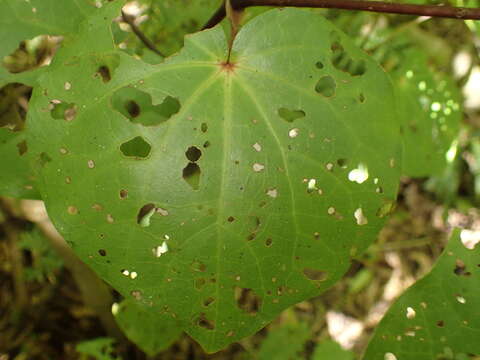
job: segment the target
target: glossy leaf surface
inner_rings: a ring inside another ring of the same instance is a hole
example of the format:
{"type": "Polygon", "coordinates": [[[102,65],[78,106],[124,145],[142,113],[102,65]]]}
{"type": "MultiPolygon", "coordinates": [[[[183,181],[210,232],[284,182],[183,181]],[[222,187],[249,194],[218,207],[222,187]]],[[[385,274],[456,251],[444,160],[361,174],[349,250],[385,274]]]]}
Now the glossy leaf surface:
{"type": "Polygon", "coordinates": [[[115,50],[109,29],[110,19],[118,14],[119,4],[113,3],[98,10],[81,27],[77,40],[61,50],[34,92],[29,120],[33,153],[41,179],[40,188],[52,220],[80,257],[119,291],[154,316],[168,316],[209,351],[215,351],[262,328],[286,307],[322,292],[337,281],[349,267],[350,256],[366,248],[373,241],[395,199],[401,164],[399,130],[390,82],[379,66],[322,17],[303,10],[273,10],[255,18],[243,27],[234,42],[228,64],[228,42],[221,26],[187,37],[185,49],[161,65],[148,65],[115,50]],[[298,23],[306,24],[299,36],[298,23]]]}

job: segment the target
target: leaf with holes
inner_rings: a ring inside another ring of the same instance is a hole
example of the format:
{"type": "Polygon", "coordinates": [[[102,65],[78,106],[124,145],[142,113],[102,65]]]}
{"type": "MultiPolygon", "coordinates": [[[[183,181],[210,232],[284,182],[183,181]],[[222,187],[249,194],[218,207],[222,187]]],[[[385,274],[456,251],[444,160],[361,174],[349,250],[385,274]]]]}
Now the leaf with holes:
{"type": "Polygon", "coordinates": [[[465,354],[480,354],[480,344],[478,340],[480,332],[480,318],[478,314],[478,308],[480,304],[480,294],[478,290],[480,286],[480,248],[475,246],[477,240],[467,231],[456,230],[451,237],[447,246],[430,273],[417,282],[402,295],[390,309],[378,326],[365,354],[364,359],[373,360],[396,360],[468,359],[465,354]]]}
{"type": "Polygon", "coordinates": [[[79,256],[120,292],[154,316],[169,316],[208,351],[215,351],[257,331],[290,305],[319,294],[340,279],[349,267],[351,256],[365,249],[373,241],[395,199],[401,165],[399,130],[390,82],[381,68],[324,18],[303,10],[272,10],[257,17],[244,26],[236,38],[229,58],[228,41],[221,26],[186,37],[183,51],[159,65],[148,65],[115,50],[108,27],[120,7],[114,2],[100,10],[80,27],[78,40],[61,50],[34,92],[29,118],[32,147],[30,155],[38,165],[41,192],[53,221],[79,256]],[[299,40],[298,23],[305,24],[299,40]]]}

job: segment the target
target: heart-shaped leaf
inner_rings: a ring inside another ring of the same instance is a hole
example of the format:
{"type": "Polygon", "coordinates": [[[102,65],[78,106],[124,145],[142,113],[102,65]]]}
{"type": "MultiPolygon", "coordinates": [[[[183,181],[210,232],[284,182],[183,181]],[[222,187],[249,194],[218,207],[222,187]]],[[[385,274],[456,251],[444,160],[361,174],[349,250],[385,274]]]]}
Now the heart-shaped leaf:
{"type": "Polygon", "coordinates": [[[260,329],[288,306],[321,293],[339,279],[349,267],[350,257],[366,248],[373,241],[395,199],[401,164],[399,130],[391,84],[379,66],[322,17],[303,10],[273,10],[257,17],[243,27],[230,48],[221,26],[187,37],[182,52],[157,66],[142,63],[114,49],[109,28],[110,19],[119,13],[118,4],[106,5],[81,26],[77,40],[60,51],[35,90],[28,122],[33,158],[37,159],[41,191],[52,220],[80,257],[109,283],[152,315],[168,316],[209,351],[215,351],[260,329]]]}

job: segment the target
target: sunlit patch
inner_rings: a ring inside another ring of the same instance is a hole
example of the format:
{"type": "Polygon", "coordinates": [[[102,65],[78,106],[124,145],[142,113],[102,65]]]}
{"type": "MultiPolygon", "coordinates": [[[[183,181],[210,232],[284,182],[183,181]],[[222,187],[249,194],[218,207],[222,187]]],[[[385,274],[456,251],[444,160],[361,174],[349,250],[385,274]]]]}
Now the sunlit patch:
{"type": "Polygon", "coordinates": [[[461,231],[460,236],[461,241],[464,246],[468,249],[473,250],[475,247],[480,241],[480,231],[476,230],[471,230],[465,229],[461,231]]]}
{"type": "Polygon", "coordinates": [[[449,163],[452,163],[456,157],[457,153],[457,149],[458,141],[456,140],[454,140],[451,145],[447,152],[445,154],[446,161],[449,163]]]}

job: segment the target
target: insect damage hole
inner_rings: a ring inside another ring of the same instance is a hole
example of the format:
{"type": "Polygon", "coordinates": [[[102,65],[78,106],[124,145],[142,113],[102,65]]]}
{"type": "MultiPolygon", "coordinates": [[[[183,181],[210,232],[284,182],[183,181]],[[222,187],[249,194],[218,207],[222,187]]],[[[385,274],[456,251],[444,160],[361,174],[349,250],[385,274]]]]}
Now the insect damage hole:
{"type": "Polygon", "coordinates": [[[142,206],[137,215],[137,224],[138,224],[142,227],[146,227],[150,226],[150,222],[151,218],[155,212],[156,210],[156,206],[152,203],[150,203],[143,206],[142,206]]]}
{"type": "Polygon", "coordinates": [[[357,208],[354,213],[354,217],[358,226],[359,224],[360,226],[368,224],[368,220],[364,214],[362,208],[357,208]]]}
{"type": "Polygon", "coordinates": [[[201,150],[194,146],[190,146],[185,153],[185,155],[189,161],[194,162],[198,161],[200,158],[202,154],[201,150]]]}
{"type": "Polygon", "coordinates": [[[335,95],[336,89],[336,83],[332,76],[324,76],[320,78],[315,86],[315,91],[320,94],[326,97],[331,97],[335,95]]]}
{"type": "Polygon", "coordinates": [[[285,108],[279,108],[277,112],[280,117],[286,121],[290,123],[294,121],[305,117],[306,113],[302,110],[292,110],[285,108]]]}
{"type": "Polygon", "coordinates": [[[316,281],[320,281],[318,282],[325,281],[328,277],[328,273],[324,271],[316,269],[310,268],[305,268],[303,269],[303,273],[309,280],[316,281]]]}
{"type": "Polygon", "coordinates": [[[236,302],[238,307],[245,312],[251,315],[255,315],[260,309],[261,305],[261,298],[251,289],[247,288],[235,287],[234,293],[236,302]]]}
{"type": "Polygon", "coordinates": [[[331,60],[333,66],[341,71],[346,72],[352,76],[358,76],[363,75],[366,71],[366,65],[365,60],[362,59],[357,61],[351,58],[344,49],[340,42],[336,41],[332,43],[331,48],[332,52],[333,52],[331,60]]]}
{"type": "Polygon", "coordinates": [[[154,247],[152,250],[153,255],[157,258],[161,257],[164,254],[168,252],[168,245],[166,241],[163,241],[161,245],[154,247]]]}
{"type": "Polygon", "coordinates": [[[24,140],[16,144],[18,151],[18,152],[20,156],[24,155],[28,150],[28,148],[26,140],[24,140]]]}
{"type": "Polygon", "coordinates": [[[124,156],[133,158],[138,159],[142,159],[147,158],[151,151],[151,145],[147,142],[146,142],[144,138],[140,136],[138,136],[130,140],[121,144],[120,150],[124,156]]]}
{"type": "Polygon", "coordinates": [[[179,101],[175,98],[171,96],[167,96],[163,99],[162,103],[154,105],[151,95],[131,86],[127,86],[118,90],[113,94],[111,99],[112,107],[131,121],[132,123],[141,124],[145,126],[156,126],[168,120],[175,114],[179,112],[181,106],[179,101]]]}
{"type": "Polygon", "coordinates": [[[196,323],[198,326],[203,328],[207,330],[214,330],[215,328],[215,323],[207,318],[205,313],[201,313],[199,317],[197,318],[196,323]]]}
{"type": "Polygon", "coordinates": [[[51,100],[49,107],[52,118],[59,120],[63,120],[70,121],[74,120],[77,114],[77,108],[76,104],[72,103],[65,103],[59,100],[53,99],[55,100],[51,100]]]}
{"type": "Polygon", "coordinates": [[[187,166],[183,169],[182,174],[182,176],[186,183],[194,190],[198,190],[199,188],[200,179],[201,171],[200,167],[195,163],[191,162],[187,164],[187,166]]]}
{"type": "Polygon", "coordinates": [[[411,307],[407,307],[406,311],[406,315],[407,319],[411,319],[415,318],[416,314],[415,310],[411,307]]]}

